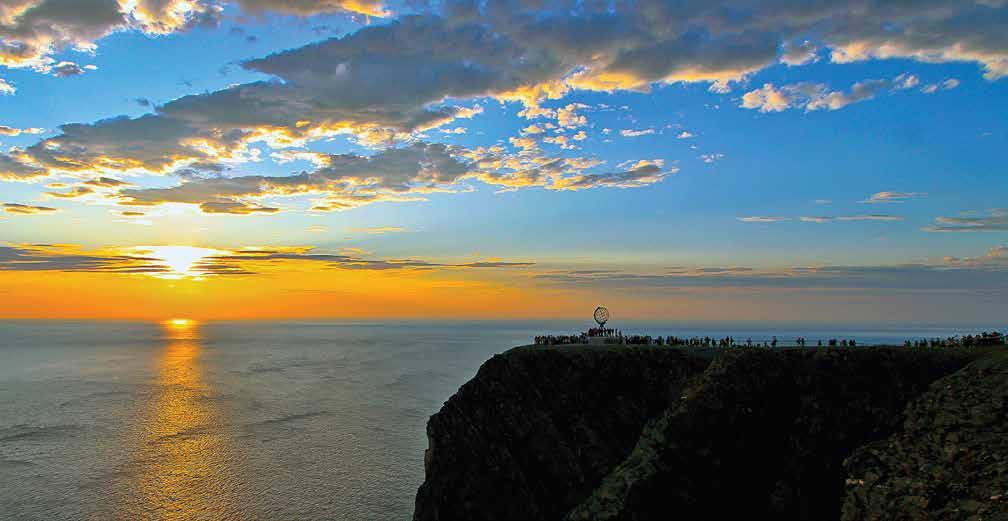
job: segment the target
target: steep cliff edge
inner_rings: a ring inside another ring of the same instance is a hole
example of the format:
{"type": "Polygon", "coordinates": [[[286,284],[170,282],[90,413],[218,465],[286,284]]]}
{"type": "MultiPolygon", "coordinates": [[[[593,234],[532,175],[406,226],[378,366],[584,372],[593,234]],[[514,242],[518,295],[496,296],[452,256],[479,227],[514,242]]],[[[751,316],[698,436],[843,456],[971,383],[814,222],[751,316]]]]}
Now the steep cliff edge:
{"type": "Polygon", "coordinates": [[[847,473],[842,463],[860,446],[889,438],[903,425],[903,411],[935,381],[962,368],[977,356],[970,351],[893,349],[730,350],[718,353],[713,363],[687,350],[664,348],[543,347],[517,349],[491,359],[428,423],[429,450],[425,458],[426,480],[417,493],[415,519],[656,519],[751,518],[809,519],[840,518],[847,473]]]}
{"type": "Polygon", "coordinates": [[[676,396],[685,381],[703,370],[710,361],[672,349],[611,347],[547,348],[525,347],[492,357],[427,423],[429,447],[425,457],[426,480],[417,493],[414,520],[461,519],[558,519],[592,492],[599,480],[626,456],[637,441],[644,423],[669,405],[669,396],[676,396]]]}

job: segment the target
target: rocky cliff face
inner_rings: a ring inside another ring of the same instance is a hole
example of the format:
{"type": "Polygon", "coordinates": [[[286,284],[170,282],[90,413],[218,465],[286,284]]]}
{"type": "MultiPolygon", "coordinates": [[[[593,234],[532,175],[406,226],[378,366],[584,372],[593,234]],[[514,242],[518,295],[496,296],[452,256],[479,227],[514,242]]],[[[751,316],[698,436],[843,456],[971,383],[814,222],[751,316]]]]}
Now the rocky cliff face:
{"type": "MultiPolygon", "coordinates": [[[[699,519],[732,518],[839,519],[849,472],[863,472],[856,462],[846,470],[843,461],[863,445],[892,437],[904,424],[902,412],[936,380],[959,370],[976,356],[970,352],[884,349],[782,351],[734,350],[718,354],[712,363],[687,351],[668,349],[557,347],[513,350],[493,358],[429,421],[426,478],[417,495],[414,519],[699,519]]],[[[888,504],[866,492],[857,505],[888,504]]],[[[890,447],[893,463],[902,457],[890,447]]]]}
{"type": "Polygon", "coordinates": [[[428,423],[429,448],[425,456],[425,481],[418,491],[414,520],[465,519],[558,519],[590,494],[601,478],[626,456],[637,441],[644,423],[669,405],[669,395],[676,395],[687,379],[700,373],[709,361],[668,349],[587,347],[575,349],[557,348],[520,348],[492,358],[482,366],[475,377],[458,391],[428,423]]]}
{"type": "Polygon", "coordinates": [[[902,410],[933,381],[963,366],[966,360],[953,354],[890,349],[863,350],[735,351],[717,359],[677,403],[645,428],[635,450],[603,480],[591,497],[571,512],[570,519],[765,519],[826,519],[839,517],[845,475],[842,461],[858,446],[890,434],[899,424],[902,410]]]}
{"type": "Polygon", "coordinates": [[[902,428],[887,439],[860,447],[846,462],[848,488],[843,507],[843,520],[848,521],[887,519],[1008,519],[1008,378],[1008,356],[998,355],[975,361],[962,370],[937,381],[925,394],[911,403],[905,414],[902,428]]]}

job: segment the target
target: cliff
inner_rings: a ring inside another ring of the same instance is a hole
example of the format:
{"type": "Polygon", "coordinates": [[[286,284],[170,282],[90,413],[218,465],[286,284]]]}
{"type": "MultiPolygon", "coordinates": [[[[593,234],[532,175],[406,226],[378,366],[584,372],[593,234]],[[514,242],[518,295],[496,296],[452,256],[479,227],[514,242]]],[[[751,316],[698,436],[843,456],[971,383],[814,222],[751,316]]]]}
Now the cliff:
{"type": "Polygon", "coordinates": [[[588,496],[601,478],[627,455],[636,442],[644,423],[668,405],[669,396],[690,377],[700,373],[709,361],[667,348],[583,347],[575,349],[526,347],[493,357],[427,423],[429,447],[425,455],[425,481],[417,492],[415,520],[463,519],[560,519],[571,506],[588,496]]]}
{"type": "MultiPolygon", "coordinates": [[[[973,352],[958,350],[917,350],[900,348],[780,350],[729,350],[705,357],[687,349],[607,347],[568,347],[519,348],[493,358],[428,423],[429,450],[425,458],[426,480],[418,491],[414,519],[715,519],[719,518],[838,519],[875,519],[894,501],[883,493],[897,476],[902,447],[918,435],[909,428],[933,429],[904,415],[925,415],[922,403],[936,379],[962,377],[960,370],[978,356],[973,352]],[[844,487],[851,473],[867,476],[861,488],[844,487]],[[880,460],[892,466],[871,474],[867,469],[880,460]]],[[[916,448],[924,459],[932,456],[916,448]]]]}
{"type": "Polygon", "coordinates": [[[962,370],[939,380],[922,396],[912,402],[906,411],[902,428],[888,438],[859,448],[846,462],[848,488],[843,507],[843,520],[848,521],[887,519],[1008,519],[1008,375],[1008,355],[998,354],[975,361],[962,370]]]}

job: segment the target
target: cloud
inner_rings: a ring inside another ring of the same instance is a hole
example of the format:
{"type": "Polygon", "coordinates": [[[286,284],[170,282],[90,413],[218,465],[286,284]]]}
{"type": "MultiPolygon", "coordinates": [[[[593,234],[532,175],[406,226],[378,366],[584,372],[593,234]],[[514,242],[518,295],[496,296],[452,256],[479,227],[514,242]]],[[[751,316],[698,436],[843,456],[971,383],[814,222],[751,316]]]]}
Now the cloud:
{"type": "Polygon", "coordinates": [[[881,214],[860,214],[862,215],[842,216],[835,218],[839,221],[886,221],[884,222],[902,221],[904,217],[881,214]]]}
{"type": "Polygon", "coordinates": [[[461,269],[526,268],[536,265],[532,262],[525,262],[492,260],[461,263],[445,263],[416,259],[370,259],[352,255],[316,252],[311,248],[252,248],[238,250],[226,254],[207,257],[205,263],[247,270],[254,270],[257,263],[280,261],[309,262],[320,263],[336,269],[364,270],[410,270],[461,269]]]}
{"type": "Polygon", "coordinates": [[[40,206],[35,206],[16,203],[4,203],[3,206],[4,211],[11,214],[28,215],[32,215],[54,213],[59,211],[55,208],[40,206]]]}
{"type": "Polygon", "coordinates": [[[680,268],[663,272],[634,272],[619,270],[560,270],[537,275],[536,279],[549,284],[572,288],[666,292],[678,288],[734,288],[751,289],[755,288],[822,291],[847,289],[885,291],[920,291],[1003,292],[1008,290],[1008,271],[1001,265],[992,263],[985,265],[962,263],[946,264],[907,264],[872,266],[826,266],[767,269],[739,267],[727,269],[680,268]]]}
{"type": "MultiPolygon", "coordinates": [[[[28,245],[10,246],[0,245],[0,271],[59,271],[74,272],[103,271],[122,271],[136,268],[135,264],[138,260],[126,255],[90,254],[82,251],[76,247],[52,245],[28,245]]],[[[152,273],[155,268],[151,266],[152,273]]],[[[145,259],[139,259],[142,263],[145,259]]]]}
{"type": "Polygon", "coordinates": [[[40,134],[46,131],[45,129],[39,128],[16,128],[0,125],[0,135],[14,137],[24,134],[40,134]]]}
{"type": "Polygon", "coordinates": [[[688,139],[694,137],[694,134],[684,130],[677,135],[677,139],[688,139]]]}
{"type": "Polygon", "coordinates": [[[261,213],[270,214],[280,212],[279,208],[263,206],[235,201],[206,201],[199,204],[200,209],[203,213],[214,214],[248,215],[261,213]]]}
{"type": "Polygon", "coordinates": [[[925,231],[934,232],[993,232],[1008,231],[1008,209],[993,209],[988,212],[988,215],[976,217],[937,217],[935,220],[935,225],[923,228],[925,231]]]}
{"type": "Polygon", "coordinates": [[[785,89],[778,89],[774,85],[767,83],[760,88],[748,92],[743,95],[741,107],[751,109],[756,109],[762,112],[779,112],[791,108],[793,101],[792,95],[785,89]]]}
{"type": "Polygon", "coordinates": [[[16,93],[17,89],[11,84],[4,79],[0,77],[0,95],[12,95],[16,93]]]}
{"type": "Polygon", "coordinates": [[[741,107],[765,112],[779,112],[794,108],[801,108],[806,111],[827,110],[838,110],[852,104],[872,99],[880,93],[891,90],[903,90],[917,81],[915,76],[903,74],[891,79],[871,79],[855,83],[848,92],[830,90],[826,85],[804,82],[777,87],[769,83],[758,89],[750,91],[743,95],[741,107]]]}
{"type": "Polygon", "coordinates": [[[951,256],[943,257],[946,264],[957,266],[966,266],[975,267],[982,266],[1003,267],[1008,268],[1008,246],[1001,245],[990,248],[984,256],[959,258],[951,256]]]}
{"type": "Polygon", "coordinates": [[[721,159],[725,157],[723,153],[711,153],[709,154],[701,154],[700,158],[703,162],[708,164],[712,164],[721,159]]]}
{"type": "Polygon", "coordinates": [[[624,188],[635,188],[645,186],[659,182],[667,175],[662,170],[662,163],[655,161],[640,161],[629,170],[623,171],[598,174],[581,174],[555,179],[553,184],[549,188],[556,190],[577,190],[589,188],[607,187],[624,188]]]}
{"type": "Polygon", "coordinates": [[[453,156],[451,147],[440,144],[416,143],[408,147],[386,150],[369,157],[349,154],[323,156],[323,165],[312,172],[305,172],[288,176],[252,176],[197,178],[186,180],[178,186],[167,188],[138,188],[122,190],[119,194],[124,205],[156,205],[166,203],[197,204],[204,212],[221,213],[272,213],[278,209],[252,206],[248,201],[260,198],[311,194],[321,197],[314,209],[322,211],[341,210],[381,201],[419,200],[417,195],[438,191],[463,179],[469,171],[467,164],[453,156]]]}
{"type": "MultiPolygon", "coordinates": [[[[317,197],[312,208],[316,211],[341,211],[379,202],[399,202],[422,201],[427,194],[458,191],[463,182],[473,179],[491,185],[512,189],[538,187],[554,190],[576,190],[601,187],[632,188],[656,183],[677,169],[664,169],[661,161],[638,161],[631,169],[613,172],[593,173],[584,170],[598,166],[598,162],[557,158],[542,155],[533,141],[524,145],[517,154],[509,154],[501,148],[471,150],[440,144],[417,142],[401,148],[386,149],[371,156],[348,154],[321,156],[321,166],[313,171],[286,176],[191,177],[175,187],[122,189],[115,197],[123,205],[144,206],[174,203],[199,205],[204,210],[248,214],[252,203],[265,198],[304,195],[317,197]]],[[[270,208],[255,211],[274,211],[270,208]]]]}
{"type": "Polygon", "coordinates": [[[47,67],[47,71],[56,76],[63,78],[85,74],[85,70],[94,70],[97,68],[93,66],[85,66],[83,67],[73,62],[66,61],[62,61],[47,67]]]}
{"type": "Polygon", "coordinates": [[[892,88],[895,90],[902,90],[914,88],[921,82],[917,75],[907,73],[903,73],[894,78],[892,84],[892,88]]]}
{"type": "Polygon", "coordinates": [[[105,177],[98,177],[98,178],[86,180],[82,183],[91,187],[106,188],[118,188],[126,186],[132,186],[132,183],[125,182],[117,179],[105,177]]]}
{"type": "Polygon", "coordinates": [[[268,12],[304,16],[345,11],[370,16],[384,17],[390,14],[381,0],[237,0],[238,4],[246,11],[252,13],[268,12]]]}
{"type": "Polygon", "coordinates": [[[638,137],[646,135],[652,135],[656,133],[656,129],[649,128],[647,129],[626,129],[620,130],[620,134],[625,137],[638,137]]]}
{"type": "Polygon", "coordinates": [[[402,232],[406,230],[402,227],[394,226],[383,226],[381,227],[357,228],[351,228],[347,230],[352,233],[361,233],[375,235],[380,235],[388,233],[402,232]]]}
{"type": "MultiPolygon", "coordinates": [[[[775,2],[753,4],[740,10],[726,4],[697,2],[681,4],[653,0],[615,3],[547,1],[509,4],[452,2],[435,4],[384,24],[366,26],[347,35],[241,63],[248,72],[265,74],[267,79],[180,98],[154,108],[154,112],[137,118],[113,118],[88,124],[64,125],[58,134],[14,155],[0,155],[0,175],[7,179],[53,174],[108,175],[130,172],[163,174],[180,172],[194,165],[231,165],[258,159],[258,143],[275,150],[302,148],[309,142],[345,133],[364,145],[379,147],[412,142],[418,133],[446,125],[458,117],[471,117],[475,108],[457,108],[452,104],[487,98],[522,104],[525,117],[562,114],[567,125],[581,125],[583,115],[574,110],[544,108],[542,104],[578,90],[648,90],[657,84],[705,81],[721,91],[782,59],[799,60],[790,42],[812,40],[837,63],[880,58],[906,58],[929,62],[966,61],[981,64],[992,81],[1008,73],[1008,52],[1003,42],[1005,6],[958,1],[901,8],[861,0],[800,6],[775,2]]],[[[59,66],[48,54],[67,48],[93,49],[97,40],[113,31],[137,30],[149,35],[170,34],[220,17],[218,4],[196,0],[141,0],[122,4],[105,0],[17,0],[0,9],[1,58],[8,66],[59,66]]],[[[743,106],[770,112],[790,107],[834,110],[906,84],[908,75],[898,80],[866,80],[843,92],[808,83],[758,89],[743,96],[743,106]]],[[[242,0],[239,4],[248,12],[269,11],[302,15],[339,10],[375,14],[384,10],[380,3],[366,0],[242,0]]],[[[350,200],[362,201],[375,195],[359,194],[350,200]]]]}
{"type": "Polygon", "coordinates": [[[219,6],[208,1],[162,0],[138,0],[131,2],[120,2],[109,0],[9,0],[0,6],[0,64],[9,67],[31,67],[41,71],[62,75],[84,72],[79,66],[70,62],[57,62],[50,56],[65,49],[94,50],[96,41],[113,32],[127,29],[140,31],[149,35],[166,34],[187,29],[196,25],[214,23],[220,12],[219,6]]]}
{"type": "Polygon", "coordinates": [[[521,133],[524,135],[536,135],[541,134],[545,132],[544,128],[536,124],[532,124],[522,129],[521,133]]]}
{"type": "Polygon", "coordinates": [[[799,42],[785,42],[783,46],[780,61],[789,66],[795,66],[804,65],[819,60],[817,55],[818,49],[816,45],[808,40],[799,42]]]}
{"type": "Polygon", "coordinates": [[[932,94],[940,90],[949,90],[957,88],[960,84],[959,80],[955,78],[948,78],[940,83],[925,85],[920,91],[927,94],[932,94]]]}
{"type": "Polygon", "coordinates": [[[17,149],[6,154],[0,154],[0,180],[13,181],[29,181],[36,178],[45,176],[47,173],[44,169],[32,163],[30,159],[21,151],[17,149]]]}
{"type": "Polygon", "coordinates": [[[899,192],[886,191],[873,194],[868,199],[859,202],[868,204],[887,203],[901,203],[910,199],[919,199],[927,196],[927,194],[922,192],[899,192]]]}
{"type": "MultiPolygon", "coordinates": [[[[860,215],[840,216],[802,216],[798,217],[798,222],[821,224],[835,222],[881,221],[889,222],[902,221],[903,217],[881,214],[858,214],[860,215]]],[[[757,217],[752,219],[769,219],[790,220],[790,217],[761,218],[757,217]]],[[[777,222],[775,221],[763,221],[755,220],[750,222],[777,222]]]]}
{"type": "Polygon", "coordinates": [[[560,128],[566,128],[571,129],[587,125],[587,118],[582,114],[577,111],[589,108],[589,106],[581,103],[571,103],[563,107],[557,109],[555,114],[557,123],[560,128]]]}
{"type": "Polygon", "coordinates": [[[72,199],[81,197],[95,193],[94,189],[87,186],[74,186],[67,192],[44,192],[44,195],[48,197],[66,199],[72,199]]]}
{"type": "Polygon", "coordinates": [[[773,223],[786,222],[792,220],[788,217],[770,216],[747,216],[745,217],[737,217],[737,220],[748,223],[773,223]]]}
{"type": "Polygon", "coordinates": [[[253,275],[267,271],[283,270],[296,263],[315,263],[333,269],[356,270],[413,270],[520,269],[535,266],[534,262],[491,259],[462,263],[440,262],[417,259],[364,258],[362,249],[338,254],[319,252],[309,247],[262,247],[242,248],[231,251],[202,248],[174,247],[145,247],[109,248],[87,251],[76,245],[56,245],[34,244],[29,245],[0,245],[0,271],[51,271],[117,273],[128,275],[149,275],[161,277],[193,277],[253,275]],[[188,248],[192,261],[182,273],[158,252],[165,249],[188,248]]]}

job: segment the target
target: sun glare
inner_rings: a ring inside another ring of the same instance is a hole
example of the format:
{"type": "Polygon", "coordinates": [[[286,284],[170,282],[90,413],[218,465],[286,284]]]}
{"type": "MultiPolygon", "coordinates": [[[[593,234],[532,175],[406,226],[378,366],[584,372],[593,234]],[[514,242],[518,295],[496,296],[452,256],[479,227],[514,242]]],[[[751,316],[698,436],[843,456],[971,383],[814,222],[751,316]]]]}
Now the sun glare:
{"type": "MultiPolygon", "coordinates": [[[[200,324],[197,320],[186,318],[171,318],[161,322],[162,329],[167,339],[180,342],[194,341],[199,339],[200,335],[199,329],[200,324]]],[[[176,349],[184,344],[177,344],[176,349]]]]}
{"type": "Polygon", "coordinates": [[[165,266],[168,270],[156,275],[165,278],[195,278],[206,274],[199,269],[199,262],[211,256],[226,253],[220,250],[187,246],[150,246],[142,249],[159,263],[165,266]]]}

